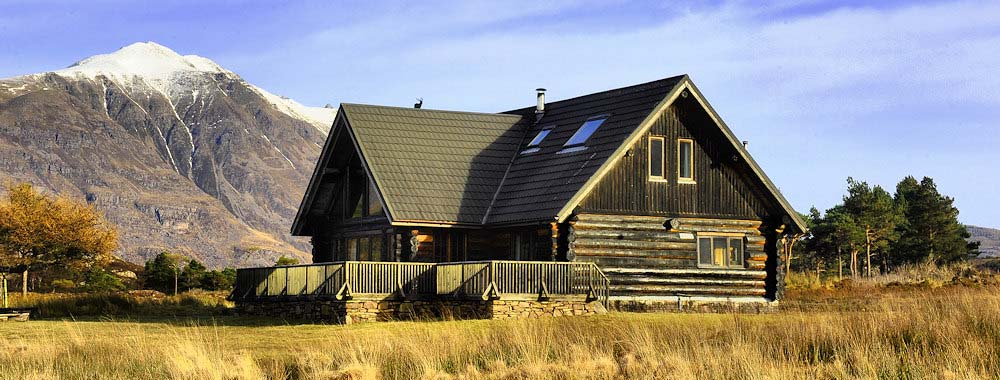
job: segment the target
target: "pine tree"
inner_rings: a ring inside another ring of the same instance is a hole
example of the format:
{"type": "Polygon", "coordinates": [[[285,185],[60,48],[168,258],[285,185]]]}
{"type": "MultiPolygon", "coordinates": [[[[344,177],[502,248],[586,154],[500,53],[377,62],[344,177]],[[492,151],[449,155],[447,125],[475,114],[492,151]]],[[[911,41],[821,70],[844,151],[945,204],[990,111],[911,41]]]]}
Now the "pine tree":
{"type": "Polygon", "coordinates": [[[866,182],[860,182],[848,177],[848,195],[844,197],[843,207],[863,233],[863,246],[865,250],[865,272],[868,276],[872,275],[872,258],[876,254],[881,252],[884,264],[888,262],[887,257],[889,244],[896,239],[896,226],[902,222],[902,215],[892,197],[889,193],[879,186],[870,187],[866,182]]]}
{"type": "Polygon", "coordinates": [[[955,199],[939,194],[933,179],[925,177],[918,183],[914,177],[908,176],[897,185],[895,197],[898,207],[902,209],[906,220],[899,228],[900,239],[893,247],[893,251],[904,262],[930,262],[940,264],[962,260],[977,254],[978,243],[969,243],[966,239],[970,236],[966,228],[957,219],[959,212],[953,205],[955,199]]]}
{"type": "Polygon", "coordinates": [[[179,255],[163,251],[152,259],[146,262],[143,276],[144,286],[149,289],[157,290],[166,293],[176,292],[175,285],[178,284],[183,257],[179,255]]]}
{"type": "Polygon", "coordinates": [[[202,283],[207,272],[207,268],[197,260],[191,259],[184,267],[180,274],[179,281],[181,291],[186,291],[201,287],[202,283]]]}

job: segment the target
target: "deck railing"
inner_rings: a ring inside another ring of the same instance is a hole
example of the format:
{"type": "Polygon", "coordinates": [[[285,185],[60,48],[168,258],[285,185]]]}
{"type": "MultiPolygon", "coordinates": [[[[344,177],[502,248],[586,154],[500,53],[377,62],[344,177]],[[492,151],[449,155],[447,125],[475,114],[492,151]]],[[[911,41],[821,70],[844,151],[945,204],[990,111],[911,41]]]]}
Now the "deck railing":
{"type": "Polygon", "coordinates": [[[469,262],[438,263],[436,271],[437,277],[437,294],[442,295],[450,295],[458,297],[480,297],[487,299],[534,296],[542,299],[555,296],[581,295],[600,301],[606,305],[609,293],[610,283],[608,279],[594,263],[572,262],[481,261],[469,262]]]}
{"type": "Polygon", "coordinates": [[[249,300],[266,298],[328,297],[338,299],[347,299],[359,296],[380,298],[393,297],[401,298],[405,297],[434,295],[436,290],[435,286],[434,263],[365,262],[349,261],[340,262],[304,265],[237,269],[237,282],[229,298],[236,300],[249,300]]]}
{"type": "Polygon", "coordinates": [[[294,298],[309,297],[342,299],[359,298],[424,298],[436,296],[491,299],[543,299],[562,296],[581,296],[607,304],[610,285],[609,280],[594,263],[566,262],[487,261],[436,263],[366,262],[348,261],[305,265],[238,269],[236,283],[230,299],[244,301],[271,298],[294,298]]]}

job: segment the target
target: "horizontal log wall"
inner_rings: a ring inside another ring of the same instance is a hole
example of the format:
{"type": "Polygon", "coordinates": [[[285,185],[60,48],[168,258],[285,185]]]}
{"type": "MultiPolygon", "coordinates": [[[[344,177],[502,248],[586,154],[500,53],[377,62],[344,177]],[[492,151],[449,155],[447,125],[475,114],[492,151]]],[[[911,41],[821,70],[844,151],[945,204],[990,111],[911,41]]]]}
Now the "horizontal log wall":
{"type": "Polygon", "coordinates": [[[767,256],[765,246],[766,240],[761,230],[761,221],[736,219],[674,218],[655,216],[617,215],[582,213],[571,219],[568,230],[569,256],[578,261],[596,262],[611,280],[612,296],[629,297],[686,295],[737,296],[763,296],[766,292],[765,284],[767,256]],[[698,267],[698,236],[714,236],[743,237],[745,268],[722,268],[698,267]]]}

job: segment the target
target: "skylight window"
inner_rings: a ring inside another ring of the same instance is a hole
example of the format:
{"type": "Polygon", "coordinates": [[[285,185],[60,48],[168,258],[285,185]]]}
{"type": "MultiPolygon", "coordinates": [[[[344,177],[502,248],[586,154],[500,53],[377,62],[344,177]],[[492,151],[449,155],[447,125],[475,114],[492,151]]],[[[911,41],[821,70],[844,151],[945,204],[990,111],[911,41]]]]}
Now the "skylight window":
{"type": "Polygon", "coordinates": [[[552,128],[551,126],[545,128],[540,131],[536,135],[530,142],[527,147],[529,148],[538,147],[547,135],[551,132],[552,128]]]}
{"type": "Polygon", "coordinates": [[[553,128],[555,126],[546,126],[536,134],[534,138],[530,141],[525,150],[520,153],[522,154],[526,154],[538,152],[540,149],[539,147],[541,142],[546,138],[553,128]]]}
{"type": "Polygon", "coordinates": [[[586,120],[583,124],[565,144],[568,147],[582,145],[592,136],[608,117],[608,115],[601,115],[586,120]]]}

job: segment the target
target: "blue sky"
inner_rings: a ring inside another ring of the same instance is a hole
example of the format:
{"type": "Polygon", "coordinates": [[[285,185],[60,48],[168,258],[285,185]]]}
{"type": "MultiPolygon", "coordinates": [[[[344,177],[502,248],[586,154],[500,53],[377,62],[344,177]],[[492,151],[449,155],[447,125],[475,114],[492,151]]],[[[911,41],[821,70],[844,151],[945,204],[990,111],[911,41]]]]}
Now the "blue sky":
{"type": "Polygon", "coordinates": [[[1000,227],[1000,152],[1000,2],[893,2],[772,2],[763,8],[753,1],[680,2],[574,1],[434,2],[333,2],[163,1],[153,5],[113,0],[80,1],[0,1],[0,78],[57,69],[91,55],[110,52],[136,41],[156,41],[180,53],[206,56],[268,90],[314,106],[351,102],[407,106],[420,96],[429,108],[494,112],[532,104],[536,87],[547,87],[553,100],[688,73],[741,140],[750,140],[750,151],[797,209],[828,208],[842,199],[848,175],[892,189],[904,175],[933,176],[942,192],[955,197],[964,223],[1000,227]]]}

